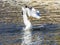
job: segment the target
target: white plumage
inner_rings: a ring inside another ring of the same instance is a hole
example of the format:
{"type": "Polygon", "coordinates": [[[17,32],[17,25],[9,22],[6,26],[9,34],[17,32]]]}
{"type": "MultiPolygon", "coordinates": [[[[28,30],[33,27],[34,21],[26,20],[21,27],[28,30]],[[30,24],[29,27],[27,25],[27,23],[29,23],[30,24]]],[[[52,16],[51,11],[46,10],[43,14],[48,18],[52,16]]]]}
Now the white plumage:
{"type": "Polygon", "coordinates": [[[22,8],[23,12],[23,19],[25,26],[26,26],[24,30],[29,29],[30,29],[31,25],[30,20],[29,22],[27,15],[26,14],[26,10],[23,6],[22,8]]]}
{"type": "Polygon", "coordinates": [[[29,21],[27,15],[30,16],[34,17],[38,19],[41,18],[37,15],[36,14],[36,10],[34,8],[31,10],[28,8],[26,8],[22,7],[23,15],[23,21],[25,25],[25,28],[23,29],[24,31],[23,40],[22,45],[27,44],[25,45],[30,45],[31,44],[32,36],[31,38],[31,33],[30,29],[32,26],[31,22],[29,21]]]}
{"type": "Polygon", "coordinates": [[[31,16],[35,18],[39,19],[42,18],[35,13],[38,11],[33,8],[31,9],[27,8],[28,17],[29,16],[31,16]]]}

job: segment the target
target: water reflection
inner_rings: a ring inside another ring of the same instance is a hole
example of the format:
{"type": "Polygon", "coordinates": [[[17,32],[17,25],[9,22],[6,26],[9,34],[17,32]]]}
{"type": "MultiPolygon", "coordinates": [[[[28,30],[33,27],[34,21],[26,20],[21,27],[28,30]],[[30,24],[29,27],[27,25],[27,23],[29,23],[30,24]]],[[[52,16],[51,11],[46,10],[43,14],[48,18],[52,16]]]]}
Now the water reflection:
{"type": "MultiPolygon", "coordinates": [[[[60,45],[58,43],[60,42],[59,39],[60,35],[59,30],[53,30],[57,27],[55,26],[56,27],[51,30],[48,31],[44,28],[42,31],[43,26],[42,28],[35,29],[34,27],[32,30],[32,45],[60,45]]],[[[2,34],[0,29],[0,44],[3,45],[20,45],[22,42],[22,37],[23,33],[22,32],[24,31],[20,30],[16,30],[18,29],[20,29],[16,27],[17,29],[14,28],[15,30],[11,29],[14,31],[11,32],[6,29],[5,30],[5,34],[2,30],[2,34]],[[6,33],[6,31],[7,31],[7,32],[6,33]]],[[[51,26],[52,26],[52,25],[51,24],[51,26]]],[[[46,27],[47,29],[47,26],[46,27]]]]}

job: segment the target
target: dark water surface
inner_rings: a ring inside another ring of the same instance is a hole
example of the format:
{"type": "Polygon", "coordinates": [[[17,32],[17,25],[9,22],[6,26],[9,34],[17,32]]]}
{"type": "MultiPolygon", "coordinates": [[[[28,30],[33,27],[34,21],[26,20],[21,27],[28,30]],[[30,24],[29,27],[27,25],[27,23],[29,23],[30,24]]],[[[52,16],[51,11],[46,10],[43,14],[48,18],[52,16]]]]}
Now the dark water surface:
{"type": "MultiPolygon", "coordinates": [[[[42,26],[34,26],[36,27],[33,26],[32,30],[31,28],[32,34],[32,45],[60,45],[60,33],[59,26],[50,24],[45,24],[42,26]]],[[[23,32],[22,30],[22,26],[16,26],[14,23],[13,25],[11,24],[6,26],[6,25],[1,24],[0,27],[0,45],[21,45],[23,32]]]]}

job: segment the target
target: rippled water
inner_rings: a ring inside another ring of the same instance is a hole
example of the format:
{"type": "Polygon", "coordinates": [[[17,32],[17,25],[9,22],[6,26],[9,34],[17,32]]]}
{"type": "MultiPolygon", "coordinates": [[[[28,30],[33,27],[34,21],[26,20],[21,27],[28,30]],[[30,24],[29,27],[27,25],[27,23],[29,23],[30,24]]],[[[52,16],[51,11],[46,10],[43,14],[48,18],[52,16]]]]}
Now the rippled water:
{"type": "MultiPolygon", "coordinates": [[[[54,33],[48,33],[50,32],[46,33],[38,31],[32,31],[32,44],[37,45],[45,45],[43,44],[49,45],[47,44],[51,45],[49,44],[53,45],[57,45],[57,43],[54,38],[56,37],[54,36],[59,36],[59,34],[54,35],[56,34],[54,33]]],[[[23,33],[21,32],[17,32],[19,33],[6,33],[0,34],[0,45],[5,45],[3,44],[8,45],[8,44],[11,45],[18,44],[16,45],[21,44],[22,40],[22,37],[23,33]]]]}
{"type": "MultiPolygon", "coordinates": [[[[45,28],[41,28],[40,30],[39,28],[35,28],[30,30],[32,30],[32,45],[59,45],[60,42],[60,38],[59,37],[60,37],[60,33],[59,33],[60,31],[59,30],[55,30],[55,29],[52,30],[52,29],[48,29],[49,27],[47,28],[47,30],[45,29],[47,26],[45,26],[45,28]]],[[[16,29],[16,30],[8,31],[7,32],[6,31],[1,33],[1,30],[0,30],[0,45],[21,45],[21,44],[23,40],[22,40],[23,31],[21,30],[16,29]]],[[[48,25],[49,26],[49,25],[48,25]]],[[[51,27],[52,28],[52,27],[51,27]]],[[[53,28],[54,28],[54,27],[53,28]]]]}

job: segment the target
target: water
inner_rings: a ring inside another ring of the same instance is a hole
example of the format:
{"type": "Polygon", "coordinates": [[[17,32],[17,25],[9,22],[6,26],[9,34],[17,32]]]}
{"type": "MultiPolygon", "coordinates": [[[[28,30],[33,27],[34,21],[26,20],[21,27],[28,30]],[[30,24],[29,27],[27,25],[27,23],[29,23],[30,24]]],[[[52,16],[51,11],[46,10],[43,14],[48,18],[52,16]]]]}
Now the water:
{"type": "MultiPolygon", "coordinates": [[[[51,31],[44,33],[44,31],[36,30],[31,32],[32,36],[31,35],[32,39],[32,42],[30,42],[34,45],[45,45],[43,44],[50,45],[57,45],[57,41],[58,42],[55,38],[57,37],[55,36],[60,36],[60,33],[56,32],[58,31],[54,32],[49,32],[51,31]]],[[[22,31],[16,32],[13,31],[12,33],[10,32],[0,34],[0,44],[3,45],[21,45],[23,40],[22,41],[23,33],[22,31]]]]}
{"type": "Polygon", "coordinates": [[[31,22],[29,21],[27,16],[26,13],[25,9],[23,8],[22,7],[23,13],[23,21],[25,25],[25,28],[23,28],[23,40],[21,45],[30,45],[32,39],[31,36],[31,30],[30,30],[32,26],[31,22]]]}
{"type": "MultiPolygon", "coordinates": [[[[45,25],[43,23],[44,27],[37,26],[33,28],[30,31],[31,31],[31,38],[32,38],[32,42],[31,42],[33,45],[43,45],[46,44],[46,45],[58,45],[60,43],[60,38],[59,37],[60,37],[60,29],[59,29],[60,26],[59,27],[56,25],[55,24],[45,24],[45,25]]],[[[25,41],[23,39],[24,32],[23,32],[22,27],[19,26],[18,28],[15,24],[4,24],[4,23],[3,24],[0,24],[0,43],[1,45],[21,45],[22,44],[22,41],[25,41]],[[5,27],[4,27],[5,26],[5,27]],[[4,29],[3,29],[4,28],[4,29]]],[[[25,39],[26,39],[26,38],[25,39]]]]}
{"type": "Polygon", "coordinates": [[[23,40],[22,45],[26,45],[24,44],[29,45],[33,45],[31,44],[32,40],[31,30],[30,30],[32,27],[32,25],[27,16],[27,12],[28,14],[29,15],[34,15],[31,17],[34,17],[38,19],[41,18],[36,14],[35,9],[32,8],[31,14],[30,13],[29,11],[31,10],[26,10],[30,8],[26,8],[22,7],[23,15],[23,21],[25,25],[25,28],[23,28],[24,33],[23,31],[24,35],[23,33],[23,40]]]}

